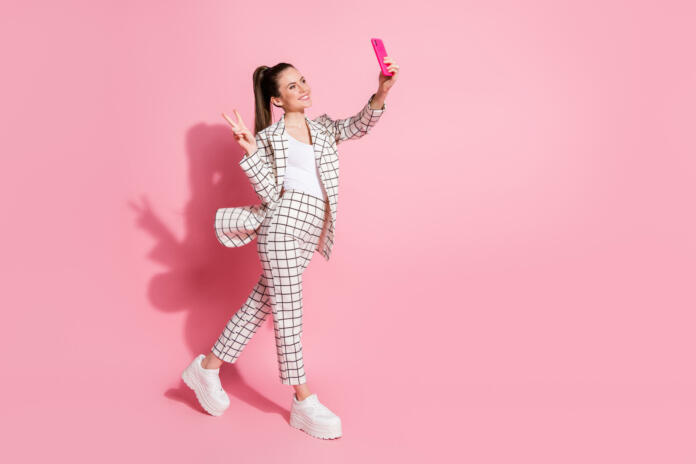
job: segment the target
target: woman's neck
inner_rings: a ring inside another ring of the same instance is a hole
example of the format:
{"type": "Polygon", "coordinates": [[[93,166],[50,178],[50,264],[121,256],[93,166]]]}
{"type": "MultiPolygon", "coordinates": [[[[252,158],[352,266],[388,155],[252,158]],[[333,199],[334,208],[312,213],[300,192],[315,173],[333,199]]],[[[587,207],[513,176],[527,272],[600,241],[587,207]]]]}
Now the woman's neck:
{"type": "Polygon", "coordinates": [[[284,122],[286,127],[297,128],[301,128],[305,126],[305,116],[304,112],[285,112],[283,116],[284,122]]]}

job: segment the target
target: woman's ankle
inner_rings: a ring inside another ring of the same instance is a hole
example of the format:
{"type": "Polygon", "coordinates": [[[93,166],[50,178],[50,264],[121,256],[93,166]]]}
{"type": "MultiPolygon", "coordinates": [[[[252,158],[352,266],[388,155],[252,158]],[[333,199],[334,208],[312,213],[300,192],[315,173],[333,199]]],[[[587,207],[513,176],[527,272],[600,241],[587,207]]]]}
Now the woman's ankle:
{"type": "Polygon", "coordinates": [[[301,401],[311,395],[311,392],[305,383],[300,386],[301,387],[295,388],[295,396],[298,401],[301,401]]]}
{"type": "Polygon", "coordinates": [[[216,369],[220,367],[223,363],[222,361],[213,354],[209,353],[201,362],[202,367],[205,369],[216,369]]]}

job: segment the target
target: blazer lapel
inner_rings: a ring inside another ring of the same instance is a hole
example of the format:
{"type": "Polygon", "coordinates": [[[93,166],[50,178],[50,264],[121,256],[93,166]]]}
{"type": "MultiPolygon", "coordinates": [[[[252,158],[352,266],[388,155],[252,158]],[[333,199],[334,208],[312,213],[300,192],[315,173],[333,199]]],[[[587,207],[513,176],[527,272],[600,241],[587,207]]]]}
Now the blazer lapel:
{"type": "Polygon", "coordinates": [[[326,185],[321,160],[324,150],[323,150],[326,145],[326,136],[327,134],[324,128],[320,125],[309,119],[307,121],[312,139],[313,146],[315,154],[315,162],[319,172],[321,181],[326,189],[326,185]]]}

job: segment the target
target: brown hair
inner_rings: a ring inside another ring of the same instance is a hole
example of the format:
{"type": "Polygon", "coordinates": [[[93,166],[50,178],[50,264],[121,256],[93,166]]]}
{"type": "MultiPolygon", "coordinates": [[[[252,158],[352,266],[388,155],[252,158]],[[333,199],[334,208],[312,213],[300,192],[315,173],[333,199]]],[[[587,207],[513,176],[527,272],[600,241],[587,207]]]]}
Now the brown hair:
{"type": "Polygon", "coordinates": [[[256,68],[253,74],[253,83],[255,102],[255,134],[272,124],[271,102],[271,97],[279,97],[280,93],[278,90],[278,79],[281,72],[290,67],[295,67],[288,63],[281,62],[272,67],[262,65],[256,68]]]}

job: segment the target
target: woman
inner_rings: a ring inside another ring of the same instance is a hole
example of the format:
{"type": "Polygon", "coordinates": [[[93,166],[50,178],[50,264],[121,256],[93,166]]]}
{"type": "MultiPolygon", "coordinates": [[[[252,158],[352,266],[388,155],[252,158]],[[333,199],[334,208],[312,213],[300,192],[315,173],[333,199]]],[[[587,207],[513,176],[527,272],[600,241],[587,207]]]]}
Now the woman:
{"type": "Polygon", "coordinates": [[[224,361],[234,363],[268,314],[272,312],[281,382],[294,387],[290,424],[318,438],[336,438],[342,435],[340,418],[320,402],[307,385],[302,355],[302,275],[317,249],[328,260],[332,250],[338,195],[338,153],[335,146],[343,141],[362,137],[375,125],[385,108],[384,99],[397,79],[399,67],[389,56],[384,59],[393,75],[385,77],[380,71],[378,89],[356,116],[336,121],[324,114],[313,120],[307,118],[303,111],[311,105],[311,90],[306,80],[296,68],[287,63],[257,67],[253,76],[256,110],[254,137],[235,108],[236,122],[223,114],[245,154],[240,163],[261,201],[261,205],[217,209],[215,225],[217,237],[223,245],[232,247],[245,245],[257,236],[257,247],[264,272],[242,307],[233,315],[207,355],[199,354],[182,374],[184,381],[195,393],[203,408],[212,415],[221,415],[231,403],[219,380],[219,370],[224,361]],[[270,103],[283,109],[285,114],[273,125],[270,103]]]}

